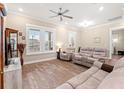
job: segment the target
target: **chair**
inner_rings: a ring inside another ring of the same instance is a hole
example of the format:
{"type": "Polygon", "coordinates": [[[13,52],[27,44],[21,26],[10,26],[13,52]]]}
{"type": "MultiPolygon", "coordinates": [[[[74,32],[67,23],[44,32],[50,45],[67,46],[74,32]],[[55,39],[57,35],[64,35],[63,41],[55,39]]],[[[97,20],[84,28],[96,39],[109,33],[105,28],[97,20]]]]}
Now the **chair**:
{"type": "Polygon", "coordinates": [[[61,60],[70,61],[72,60],[72,56],[75,51],[75,48],[68,48],[64,51],[60,52],[60,58],[61,60]]]}

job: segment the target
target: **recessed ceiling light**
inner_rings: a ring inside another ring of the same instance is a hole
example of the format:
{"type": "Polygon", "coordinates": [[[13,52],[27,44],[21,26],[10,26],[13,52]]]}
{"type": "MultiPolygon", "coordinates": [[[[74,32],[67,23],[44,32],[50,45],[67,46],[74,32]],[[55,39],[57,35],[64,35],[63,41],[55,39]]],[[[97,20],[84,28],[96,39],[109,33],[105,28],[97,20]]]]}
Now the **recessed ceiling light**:
{"type": "Polygon", "coordinates": [[[99,11],[102,11],[104,8],[102,5],[99,9],[99,11]]]}
{"type": "Polygon", "coordinates": [[[23,10],[22,8],[18,8],[18,9],[21,13],[23,10]]]}
{"type": "Polygon", "coordinates": [[[121,9],[124,11],[124,8],[121,9]]]}
{"type": "Polygon", "coordinates": [[[95,22],[91,21],[84,20],[83,22],[79,23],[79,26],[87,27],[94,24],[94,23],[95,22]]]}

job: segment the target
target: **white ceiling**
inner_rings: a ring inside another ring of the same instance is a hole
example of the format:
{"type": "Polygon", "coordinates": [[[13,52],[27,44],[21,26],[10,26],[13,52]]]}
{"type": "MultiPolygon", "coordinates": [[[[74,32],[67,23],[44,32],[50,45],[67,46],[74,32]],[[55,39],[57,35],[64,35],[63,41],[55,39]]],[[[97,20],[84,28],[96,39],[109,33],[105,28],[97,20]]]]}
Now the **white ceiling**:
{"type": "Polygon", "coordinates": [[[74,16],[73,17],[72,21],[71,19],[64,18],[64,21],[62,23],[67,22],[68,22],[68,25],[77,26],[79,26],[79,23],[83,22],[85,20],[92,21],[95,23],[92,25],[101,24],[107,22],[108,19],[123,15],[123,9],[121,8],[124,8],[124,4],[122,3],[105,4],[103,3],[100,4],[96,3],[65,3],[64,4],[60,3],[31,3],[33,4],[29,3],[7,3],[8,11],[20,13],[30,16],[35,17],[39,19],[45,20],[55,23],[61,23],[59,20],[59,17],[55,18],[50,18],[48,17],[55,15],[48,10],[51,10],[58,11],[58,10],[61,6],[64,9],[68,9],[70,10],[66,15],[74,16]],[[103,11],[99,11],[99,9],[102,5],[104,7],[103,11]],[[23,10],[23,12],[21,12],[17,9],[19,8],[22,8],[23,10]]]}

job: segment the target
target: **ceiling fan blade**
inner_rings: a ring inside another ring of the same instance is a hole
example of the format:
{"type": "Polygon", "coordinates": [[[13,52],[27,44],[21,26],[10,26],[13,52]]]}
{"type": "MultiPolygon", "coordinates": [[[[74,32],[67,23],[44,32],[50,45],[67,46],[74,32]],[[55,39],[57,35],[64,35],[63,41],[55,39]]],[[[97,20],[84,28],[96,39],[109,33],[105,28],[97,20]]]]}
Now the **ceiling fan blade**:
{"type": "Polygon", "coordinates": [[[58,13],[52,10],[48,10],[53,13],[58,14],[58,13]]]}
{"type": "Polygon", "coordinates": [[[50,18],[53,18],[59,16],[57,15],[53,16],[50,16],[50,18]]]}
{"type": "Polygon", "coordinates": [[[60,21],[64,20],[63,19],[61,15],[60,17],[60,21]]]}
{"type": "Polygon", "coordinates": [[[73,19],[73,17],[65,15],[61,15],[64,17],[68,18],[73,19]]]}
{"type": "Polygon", "coordinates": [[[70,11],[68,10],[64,10],[66,11],[62,12],[62,14],[64,14],[70,11]]]}

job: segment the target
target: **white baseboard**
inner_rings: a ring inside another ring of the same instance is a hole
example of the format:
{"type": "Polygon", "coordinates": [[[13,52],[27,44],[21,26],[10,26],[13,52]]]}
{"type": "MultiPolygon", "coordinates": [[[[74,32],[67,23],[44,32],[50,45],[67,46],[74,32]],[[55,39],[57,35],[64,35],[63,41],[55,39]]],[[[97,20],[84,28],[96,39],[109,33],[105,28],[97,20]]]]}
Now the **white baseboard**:
{"type": "Polygon", "coordinates": [[[55,57],[51,57],[53,58],[49,58],[38,60],[30,61],[24,62],[24,65],[29,64],[41,62],[52,60],[57,58],[55,57]]]}

